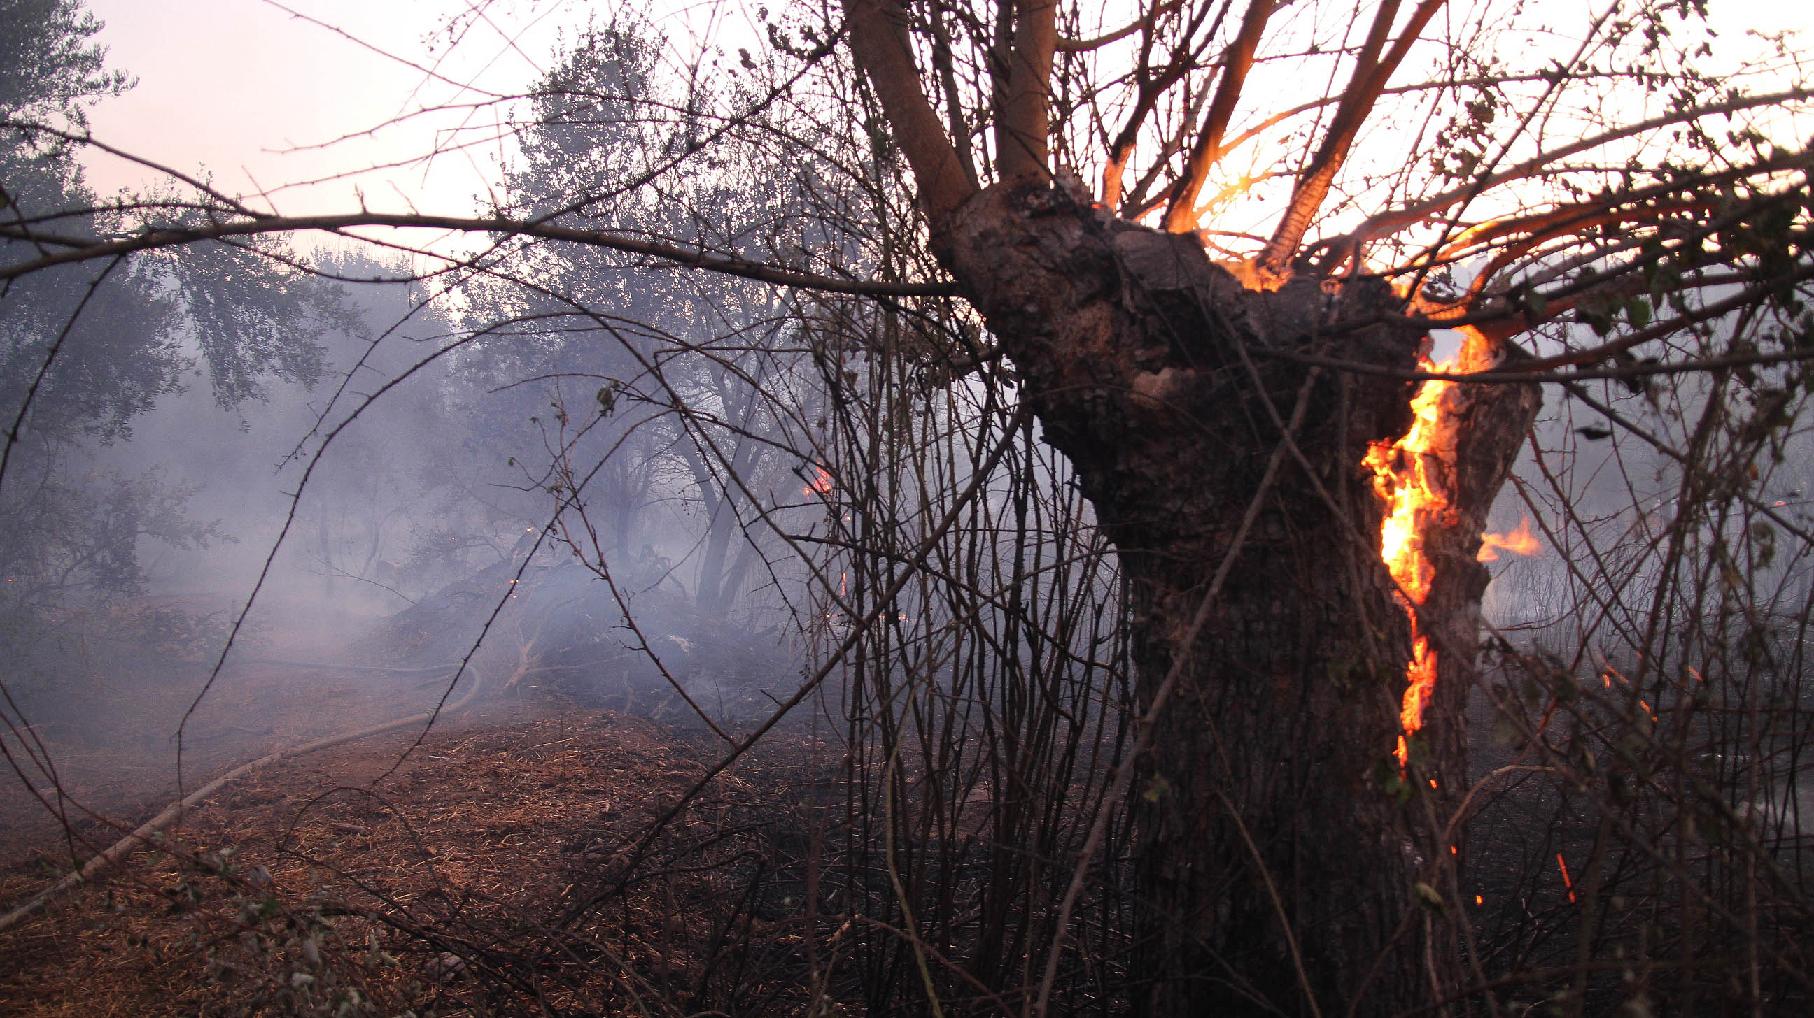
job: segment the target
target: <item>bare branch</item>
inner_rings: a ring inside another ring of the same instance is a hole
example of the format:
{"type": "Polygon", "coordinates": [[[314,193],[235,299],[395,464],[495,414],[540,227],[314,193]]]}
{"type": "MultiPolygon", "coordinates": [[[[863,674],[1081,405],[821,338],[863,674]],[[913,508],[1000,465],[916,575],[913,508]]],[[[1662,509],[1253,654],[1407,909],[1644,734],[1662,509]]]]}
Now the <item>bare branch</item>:
{"type": "MultiPolygon", "coordinates": [[[[1550,150],[1517,165],[1402,208],[1379,214],[1368,219],[1347,236],[1355,241],[1363,243],[1429,220],[1458,204],[1498,186],[1537,175],[1569,158],[1624,139],[1636,137],[1652,131],[1705,118],[1814,98],[1814,89],[1795,88],[1784,91],[1752,96],[1740,96],[1686,110],[1676,111],[1604,132],[1550,150]]],[[[1799,153],[1789,157],[1780,157],[1757,164],[1761,169],[1806,157],[1799,153]]]]}
{"type": "Polygon", "coordinates": [[[1258,260],[1262,276],[1280,277],[1286,273],[1289,261],[1326,198],[1335,176],[1345,161],[1356,135],[1383,91],[1389,79],[1445,0],[1423,0],[1383,60],[1376,58],[1399,5],[1394,0],[1381,4],[1373,28],[1321,147],[1300,178],[1277,229],[1258,260]]]}
{"type": "Polygon", "coordinates": [[[976,190],[966,176],[950,139],[922,92],[909,45],[901,7],[883,0],[845,0],[845,12],[851,27],[851,47],[857,63],[875,89],[896,140],[912,169],[921,195],[934,226],[942,222],[976,190]]]}
{"type": "Polygon", "coordinates": [[[1091,51],[1109,45],[1150,26],[1154,20],[1178,6],[1181,0],[1169,0],[1156,5],[1149,11],[1119,28],[1089,39],[1057,38],[1056,49],[1060,52],[1074,53],[1091,51]]]}
{"type": "Polygon", "coordinates": [[[1187,164],[1185,173],[1173,190],[1163,222],[1165,229],[1171,232],[1185,232],[1195,227],[1194,207],[1210,168],[1222,155],[1222,141],[1254,59],[1255,52],[1271,15],[1276,8],[1275,0],[1252,0],[1243,19],[1241,27],[1226,56],[1219,84],[1201,132],[1187,164]]]}
{"type": "MultiPolygon", "coordinates": [[[[890,283],[852,280],[780,268],[761,262],[710,253],[672,243],[541,222],[504,219],[362,212],[350,214],[288,217],[266,216],[188,227],[154,229],[120,239],[76,238],[37,235],[68,250],[0,267],[0,281],[20,278],[55,266],[187,245],[202,241],[303,231],[342,232],[363,227],[426,228],[463,233],[501,234],[571,242],[654,258],[667,263],[781,285],[830,293],[878,296],[948,296],[957,292],[950,283],[890,283]]],[[[18,236],[10,230],[0,230],[1,235],[18,236]]]]}
{"type": "Polygon", "coordinates": [[[1056,22],[1057,0],[1016,0],[1013,48],[1008,61],[1008,87],[996,124],[998,171],[1002,180],[1041,179],[1049,177],[1050,85],[1053,57],[1057,41],[1056,22]]]}

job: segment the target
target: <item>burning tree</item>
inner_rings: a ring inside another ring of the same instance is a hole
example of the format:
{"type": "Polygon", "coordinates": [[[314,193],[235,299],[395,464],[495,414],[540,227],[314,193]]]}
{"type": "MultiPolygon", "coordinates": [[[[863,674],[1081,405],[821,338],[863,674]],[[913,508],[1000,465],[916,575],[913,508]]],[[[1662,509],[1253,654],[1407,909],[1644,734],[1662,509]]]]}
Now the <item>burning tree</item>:
{"type": "Polygon", "coordinates": [[[1638,345],[1701,330],[1687,369],[1730,353],[1795,359],[1806,262],[1806,152],[1778,150],[1739,115],[1806,99],[1806,90],[1749,97],[1667,64],[1678,57],[1670,13],[1623,5],[1594,23],[1573,59],[1527,72],[1491,54],[1487,23],[1432,38],[1442,1],[1380,4],[1328,36],[1279,3],[1158,5],[1101,34],[1055,3],[1004,4],[994,16],[949,5],[848,0],[849,44],[925,204],[929,245],[1019,374],[1046,437],[1071,459],[1128,576],[1141,699],[1135,847],[1142,903],[1140,1009],[1159,1015],[1353,1007],[1381,1013],[1444,1000],[1462,980],[1456,817],[1467,785],[1464,705],[1474,674],[1481,524],[1539,407],[1531,381],[1614,363],[1641,385],[1638,345]],[[1669,99],[1637,116],[1555,136],[1548,119],[1597,86],[1614,54],[1635,62],[1634,87],[1668,79],[1669,99]],[[1291,51],[1339,53],[1326,73],[1345,84],[1301,108],[1235,118],[1257,101],[1248,78],[1291,51]],[[1388,94],[1419,97],[1421,129],[1394,124],[1372,135],[1414,139],[1412,167],[1368,165],[1358,146],[1388,94]],[[1306,113],[1317,119],[1286,158],[1253,146],[1306,113]],[[1429,332],[1445,327],[1465,337],[1458,360],[1438,367],[1425,357],[1429,332]],[[1433,46],[1449,76],[1417,86],[1395,83],[1433,46]],[[1255,217],[1241,207],[1275,177],[1282,204],[1255,217]],[[1557,324],[1570,316],[1593,327],[1597,342],[1557,324]],[[1738,326],[1707,327],[1743,306],[1738,326]],[[1591,152],[1613,168],[1574,163],[1591,152]]]}
{"type": "MultiPolygon", "coordinates": [[[[0,230],[49,245],[0,269],[11,280],[73,262],[293,229],[427,226],[602,248],[618,257],[715,272],[881,309],[841,340],[914,362],[921,386],[984,386],[991,406],[1017,401],[1072,470],[1126,579],[1126,630],[1138,676],[1133,744],[1109,784],[1131,814],[1136,919],[1122,991],[1142,1014],[1392,1012],[1443,1007],[1489,987],[1463,906],[1469,785],[1466,702],[1476,680],[1484,523],[1540,408],[1539,384],[1614,379],[1652,400],[1664,379],[1698,373],[1740,380],[1756,407],[1752,457],[1794,416],[1809,350],[1808,151],[1785,147],[1814,92],[1781,84],[1791,53],[1749,68],[1717,64],[1697,4],[1618,3],[1586,18],[1569,42],[1524,46],[1530,13],[1391,1],[1340,11],[1263,0],[1154,3],[1111,25],[1051,0],[988,4],[847,0],[821,23],[799,12],[769,26],[770,52],[742,62],[772,86],[734,92],[723,116],[674,113],[688,130],[609,198],[656,193],[733,139],[765,152],[806,191],[828,215],[820,246],[659,235],[574,218],[584,200],[532,215],[477,218],[367,212],[287,219],[221,204],[210,219],[108,236],[62,237],[33,219],[0,230]],[[834,126],[817,132],[778,121],[778,109],[834,126]],[[1433,358],[1433,334],[1460,341],[1452,359],[1433,358]]],[[[1067,892],[1039,907],[1053,944],[1008,963],[1031,1012],[1048,1010],[1086,875],[1118,813],[1102,808],[1089,823],[1067,892]]],[[[1026,432],[1017,425],[971,464],[985,475],[1026,432]]],[[[869,623],[891,616],[905,578],[877,590],[869,623]]]]}

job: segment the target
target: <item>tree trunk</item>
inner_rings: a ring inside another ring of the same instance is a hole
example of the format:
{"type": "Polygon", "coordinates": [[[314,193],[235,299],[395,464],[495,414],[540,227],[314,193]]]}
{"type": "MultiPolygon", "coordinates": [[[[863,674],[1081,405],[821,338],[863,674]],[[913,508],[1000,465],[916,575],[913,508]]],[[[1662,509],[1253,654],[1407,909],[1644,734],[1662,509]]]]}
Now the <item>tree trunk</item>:
{"type": "Polygon", "coordinates": [[[707,616],[720,616],[731,607],[735,591],[729,589],[727,572],[733,543],[741,534],[741,522],[737,517],[731,498],[726,496],[712,497],[708,491],[704,500],[708,506],[706,542],[698,571],[695,598],[696,607],[707,616]]]}
{"type": "Polygon", "coordinates": [[[1434,1003],[1460,982],[1456,863],[1441,834],[1466,780],[1462,705],[1472,674],[1476,611],[1486,575],[1473,559],[1482,519],[1537,408],[1529,387],[1475,386],[1458,389],[1458,449],[1450,526],[1428,539],[1438,576],[1418,619],[1439,652],[1440,682],[1404,770],[1394,757],[1410,639],[1403,603],[1378,554],[1381,507],[1362,462],[1369,443],[1405,432],[1414,382],[1331,370],[1306,387],[1307,369],[1279,354],[1315,354],[1410,371],[1425,337],[1399,323],[1398,303],[1384,283],[1296,278],[1275,292],[1250,291],[1207,259],[1195,240],[1114,220],[1062,186],[996,186],[975,195],[934,236],[939,252],[1018,370],[1047,438],[1069,456],[1130,581],[1132,622],[1143,709],[1174,672],[1174,690],[1162,711],[1141,719],[1150,737],[1134,788],[1141,926],[1134,971],[1137,1009],[1155,1015],[1389,1013],[1434,1003]],[[1294,445],[1259,505],[1253,525],[1194,639],[1191,624],[1256,492],[1301,393],[1308,401],[1294,445]]]}

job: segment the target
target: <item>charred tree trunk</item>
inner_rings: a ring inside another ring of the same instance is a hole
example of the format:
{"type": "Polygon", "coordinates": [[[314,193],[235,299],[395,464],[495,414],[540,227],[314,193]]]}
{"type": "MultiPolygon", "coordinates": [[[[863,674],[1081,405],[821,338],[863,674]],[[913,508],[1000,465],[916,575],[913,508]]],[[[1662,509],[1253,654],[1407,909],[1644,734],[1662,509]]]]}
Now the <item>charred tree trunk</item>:
{"type": "Polygon", "coordinates": [[[1441,680],[1404,772],[1393,757],[1409,642],[1406,614],[1378,554],[1381,508],[1361,463],[1369,442],[1404,433],[1413,382],[1333,371],[1307,383],[1307,369],[1279,354],[1310,353],[1412,370],[1423,336],[1395,322],[1402,310],[1383,283],[1298,278],[1273,293],[1249,290],[1207,259],[1195,240],[1114,220],[1062,187],[997,185],[974,196],[937,231],[939,251],[1019,371],[1047,438],[1070,457],[1128,576],[1143,709],[1169,677],[1175,687],[1165,708],[1142,719],[1150,738],[1134,788],[1142,926],[1134,970],[1139,1011],[1158,1015],[1387,1013],[1435,1003],[1460,982],[1454,853],[1440,835],[1466,779],[1462,705],[1471,674],[1483,570],[1472,560],[1482,519],[1537,406],[1526,387],[1473,386],[1464,394],[1451,526],[1429,540],[1439,577],[1418,619],[1440,652],[1441,680]],[[1189,632],[1251,501],[1264,489],[1253,526],[1194,638],[1189,632]],[[1308,401],[1289,456],[1269,487],[1260,483],[1300,395],[1308,401]]]}

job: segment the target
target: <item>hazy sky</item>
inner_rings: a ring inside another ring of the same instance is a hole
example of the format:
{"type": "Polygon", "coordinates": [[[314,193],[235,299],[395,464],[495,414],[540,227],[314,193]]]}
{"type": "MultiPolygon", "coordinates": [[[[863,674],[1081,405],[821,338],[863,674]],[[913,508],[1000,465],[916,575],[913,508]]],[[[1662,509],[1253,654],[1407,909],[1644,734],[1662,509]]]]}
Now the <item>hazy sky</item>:
{"type": "MultiPolygon", "coordinates": [[[[497,170],[496,125],[508,112],[494,93],[520,91],[533,82],[554,40],[554,29],[583,19],[573,4],[506,0],[492,5],[498,20],[452,20],[472,7],[468,0],[283,0],[283,7],[267,0],[89,0],[89,8],[107,24],[99,39],[110,49],[110,62],[139,79],[134,91],[93,111],[94,135],[112,145],[185,171],[205,166],[218,186],[231,193],[266,193],[278,210],[290,213],[357,207],[356,186],[371,208],[466,211],[497,170]],[[330,30],[284,12],[284,6],[419,65],[415,68],[386,58],[330,30]],[[280,187],[400,160],[410,164],[313,186],[280,187]],[[452,140],[473,146],[419,161],[452,140]],[[515,48],[498,29],[529,33],[515,48]],[[466,28],[457,45],[449,46],[448,26],[466,28]],[[294,151],[378,128],[322,149],[294,151]],[[459,88],[456,83],[478,80],[491,92],[459,88]],[[468,104],[467,109],[420,112],[447,104],[468,104]],[[400,124],[378,127],[398,116],[410,117],[400,124]]],[[[89,160],[91,182],[103,192],[144,182],[146,170],[98,154],[89,160]]]]}
{"type": "MultiPolygon", "coordinates": [[[[138,77],[137,88],[93,111],[94,134],[105,142],[187,172],[204,166],[221,189],[234,193],[263,193],[283,213],[349,210],[362,200],[373,209],[467,213],[496,177],[501,151],[496,127],[510,111],[497,95],[519,92],[535,81],[558,38],[613,5],[592,0],[88,0],[88,7],[107,24],[101,36],[113,65],[138,77]],[[296,184],[385,163],[406,163],[308,187],[296,184]],[[411,67],[362,47],[333,28],[418,65],[411,67]],[[349,136],[325,149],[289,151],[349,136]],[[362,134],[401,115],[404,122],[362,134]],[[458,104],[465,108],[421,111],[458,104]],[[459,86],[476,81],[484,90],[459,86]]],[[[1713,22],[1728,39],[1749,29],[1814,26],[1814,4],[1757,0],[1712,0],[1713,22]]],[[[690,30],[729,46],[726,25],[711,18],[741,19],[741,4],[654,0],[644,8],[681,12],[662,17],[672,46],[683,47],[690,30]]],[[[96,153],[88,160],[92,182],[103,192],[148,181],[147,170],[96,153]]],[[[1583,15],[1579,0],[1539,0],[1572,20],[1583,15]]]]}

